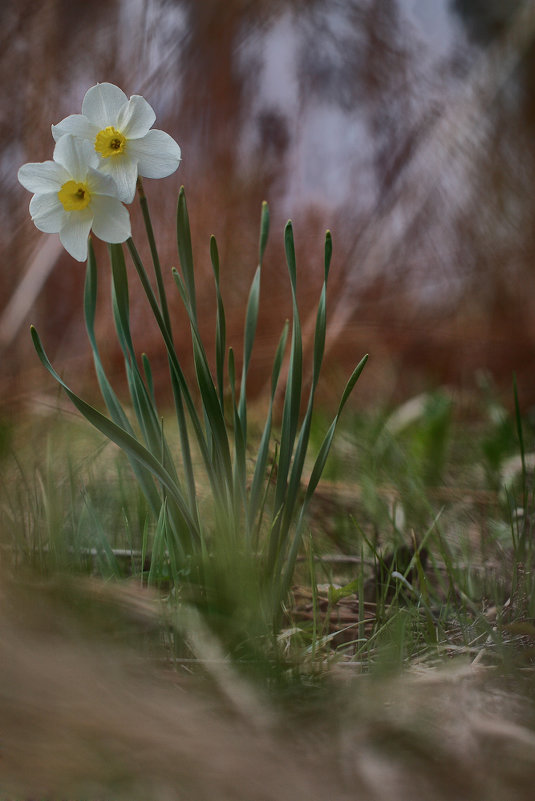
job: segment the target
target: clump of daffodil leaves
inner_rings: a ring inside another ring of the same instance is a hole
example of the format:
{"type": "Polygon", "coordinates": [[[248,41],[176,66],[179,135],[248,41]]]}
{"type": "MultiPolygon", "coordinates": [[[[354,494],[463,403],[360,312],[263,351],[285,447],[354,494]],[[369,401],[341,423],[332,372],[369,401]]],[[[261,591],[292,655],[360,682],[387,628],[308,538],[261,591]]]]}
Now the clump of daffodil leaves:
{"type": "Polygon", "coordinates": [[[101,83],[86,91],[81,114],[72,114],[51,128],[55,144],[52,161],[21,166],[17,177],[32,194],[29,211],[39,231],[59,234],[61,242],[74,259],[87,262],[83,309],[96,374],[107,414],[100,412],[75,393],[51,365],[35,328],[30,329],[39,358],[83,416],[124,451],[147,502],[153,524],[144,531],[143,550],[151,550],[149,582],[189,586],[188,597],[213,609],[219,597],[230,610],[237,640],[242,643],[244,634],[257,643],[280,625],[306,523],[307,508],[323,472],[339,417],[367,361],[365,355],[349,377],[334,418],[314,460],[307,458],[313,408],[324,352],[326,329],[326,296],[332,249],[331,232],[325,234],[324,279],[318,305],[306,403],[300,316],[297,301],[297,273],[291,221],[286,224],[284,239],[293,317],[283,326],[274,356],[264,427],[257,439],[249,432],[247,413],[247,378],[253,349],[259,308],[262,265],[268,236],[269,218],[267,203],[262,205],[258,262],[246,306],[240,381],[233,349],[228,348],[218,249],[213,236],[210,243],[216,302],[216,342],[213,360],[208,356],[198,326],[194,262],[184,188],[179,191],[176,224],[180,272],[173,267],[171,273],[189,321],[196,388],[183,370],[174,341],[166,289],[142,178],[163,178],[177,171],[181,157],[180,147],[169,134],[153,129],[154,111],[140,94],[129,97],[111,83],[101,83]],[[122,242],[126,245],[136,274],[158,326],[167,356],[179,439],[179,451],[168,442],[164,417],[158,405],[148,356],[137,353],[130,326],[128,271],[122,242]],[[103,366],[94,329],[97,301],[98,272],[90,232],[108,243],[111,269],[113,318],[124,360],[134,424],[113,388],[103,366]],[[133,201],[137,189],[154,270],[155,291],[133,240],[127,204],[133,201]],[[274,437],[273,417],[280,397],[281,424],[274,437]],[[208,489],[213,503],[198,503],[198,488],[208,489]],[[285,385],[277,391],[285,357],[287,364],[285,385]]]}

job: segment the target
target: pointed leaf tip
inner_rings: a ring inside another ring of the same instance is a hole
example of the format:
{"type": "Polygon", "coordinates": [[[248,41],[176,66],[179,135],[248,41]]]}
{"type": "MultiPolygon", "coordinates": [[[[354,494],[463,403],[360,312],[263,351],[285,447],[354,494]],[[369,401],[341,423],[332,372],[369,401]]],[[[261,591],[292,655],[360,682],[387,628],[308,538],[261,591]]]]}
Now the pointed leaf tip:
{"type": "Polygon", "coordinates": [[[263,200],[261,208],[260,234],[259,245],[259,264],[262,264],[264,253],[267,243],[269,231],[269,224],[270,220],[269,209],[267,202],[263,200]]]}

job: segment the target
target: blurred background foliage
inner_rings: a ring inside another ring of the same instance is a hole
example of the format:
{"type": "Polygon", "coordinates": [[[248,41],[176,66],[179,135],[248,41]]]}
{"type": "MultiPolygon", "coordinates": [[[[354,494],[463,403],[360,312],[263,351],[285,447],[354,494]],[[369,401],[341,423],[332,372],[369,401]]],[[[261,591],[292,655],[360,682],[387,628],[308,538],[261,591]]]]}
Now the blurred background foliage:
{"type": "MultiPolygon", "coordinates": [[[[517,373],[521,400],[535,403],[532,366],[535,349],[534,281],[535,225],[535,11],[533,2],[488,0],[94,0],[83,4],[64,0],[4,0],[0,5],[0,243],[3,264],[0,273],[0,399],[5,408],[18,410],[50,384],[33,352],[27,325],[35,323],[54,363],[80,391],[96,391],[81,311],[84,269],[63,252],[55,238],[37,233],[28,216],[28,195],[15,180],[20,164],[52,158],[50,125],[79,110],[85,90],[100,80],[114,82],[129,94],[142,93],[156,110],[158,127],[169,132],[182,146],[184,160],[174,177],[145,184],[166,273],[177,263],[174,216],[179,184],[186,186],[199,282],[199,309],[205,336],[213,336],[215,308],[207,239],[212,232],[218,240],[230,343],[239,351],[247,291],[255,268],[260,203],[266,198],[272,213],[271,237],[266,257],[259,332],[251,373],[251,387],[260,393],[266,384],[281,325],[291,309],[282,242],[285,218],[294,219],[306,347],[311,348],[315,305],[322,281],[322,244],[325,228],[333,230],[334,252],[330,306],[331,329],[322,391],[325,404],[335,403],[349,370],[366,350],[372,355],[358,395],[361,403],[403,398],[441,383],[474,389],[476,371],[485,367],[509,397],[513,369],[517,373]]],[[[138,343],[165,377],[165,357],[141,292],[132,293],[132,320],[138,343]]],[[[107,310],[97,321],[106,366],[120,378],[122,358],[113,343],[111,314],[107,310]]],[[[98,245],[102,297],[109,295],[109,270],[104,246],[98,245]]],[[[175,328],[187,332],[185,315],[170,282],[175,328]]],[[[145,253],[139,209],[131,208],[138,242],[145,253]]]]}

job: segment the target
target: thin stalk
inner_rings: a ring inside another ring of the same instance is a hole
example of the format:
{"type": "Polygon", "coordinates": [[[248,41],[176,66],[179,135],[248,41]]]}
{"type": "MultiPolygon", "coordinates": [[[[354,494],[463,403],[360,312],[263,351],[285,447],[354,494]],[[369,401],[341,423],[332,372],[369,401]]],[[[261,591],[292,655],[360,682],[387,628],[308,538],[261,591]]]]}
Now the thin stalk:
{"type": "Polygon", "coordinates": [[[137,178],[137,189],[151,254],[158,291],[162,315],[170,337],[172,342],[173,337],[169,312],[159,256],[157,249],[154,233],[146,196],[144,190],[141,177],[137,178]]]}

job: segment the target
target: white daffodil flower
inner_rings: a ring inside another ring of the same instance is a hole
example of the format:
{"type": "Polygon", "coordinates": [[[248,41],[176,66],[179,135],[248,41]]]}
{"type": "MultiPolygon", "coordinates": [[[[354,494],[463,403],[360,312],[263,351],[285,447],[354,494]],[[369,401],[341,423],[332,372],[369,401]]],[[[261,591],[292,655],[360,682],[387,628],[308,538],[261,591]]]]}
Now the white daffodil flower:
{"type": "Polygon", "coordinates": [[[62,244],[74,259],[82,262],[87,259],[88,237],[91,230],[101,239],[109,243],[125,242],[131,235],[130,217],[128,211],[119,200],[117,186],[110,176],[102,174],[98,169],[99,159],[93,148],[86,141],[81,141],[70,135],[65,135],[56,144],[52,161],[25,164],[18,170],[18,180],[29,191],[35,193],[30,202],[30,213],[36,228],[47,233],[59,233],[62,244]]]}
{"type": "Polygon", "coordinates": [[[181,157],[180,147],[171,136],[162,131],[151,129],[156,117],[155,113],[147,101],[140,95],[133,95],[129,100],[121,89],[111,83],[100,83],[88,90],[82,104],[82,114],[71,115],[52,127],[53,138],[57,141],[65,134],[71,134],[90,143],[98,156],[100,171],[113,177],[117,185],[120,199],[127,203],[132,202],[135,194],[137,177],[162,178],[172,174],[178,167],[181,157]]]}

